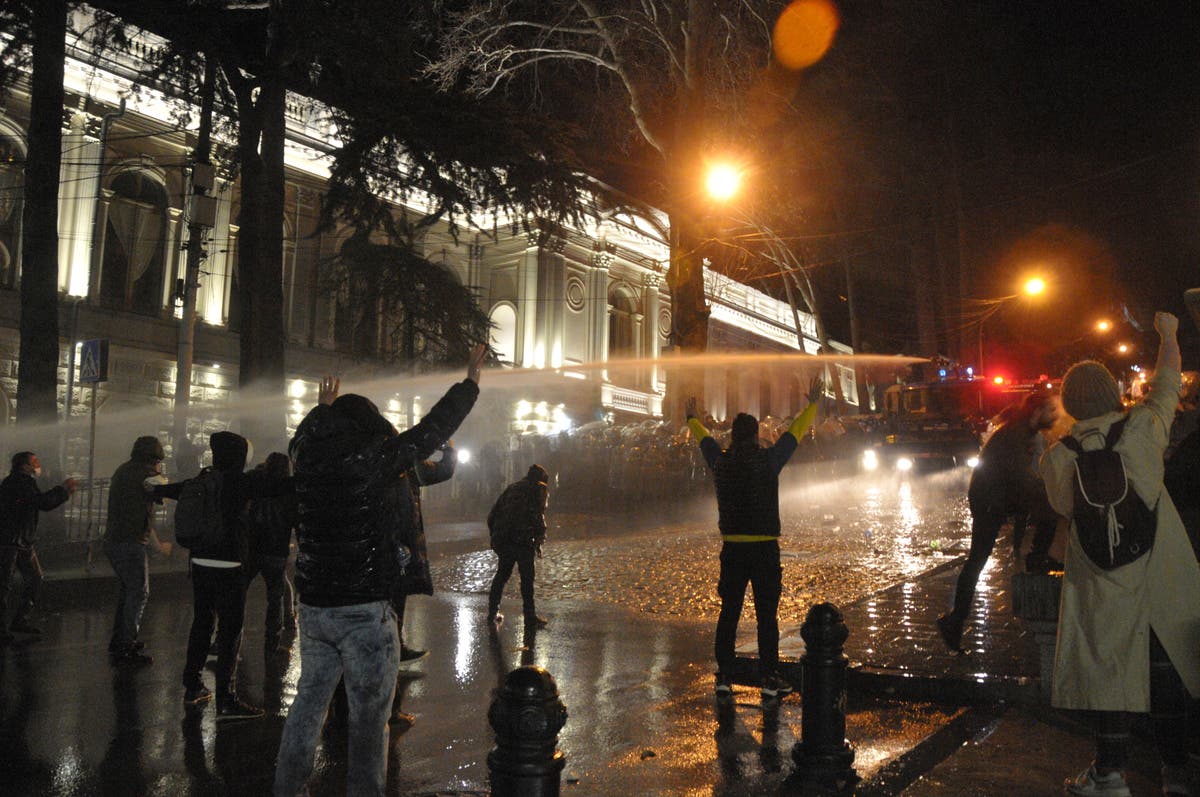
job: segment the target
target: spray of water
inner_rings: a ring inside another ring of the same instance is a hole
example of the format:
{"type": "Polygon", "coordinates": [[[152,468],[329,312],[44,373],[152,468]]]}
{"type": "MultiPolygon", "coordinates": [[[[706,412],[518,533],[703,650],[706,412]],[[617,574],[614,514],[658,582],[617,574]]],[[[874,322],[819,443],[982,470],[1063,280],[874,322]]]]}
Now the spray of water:
{"type": "MultiPolygon", "coordinates": [[[[512,403],[523,399],[532,403],[565,404],[598,414],[573,418],[577,426],[598,419],[600,383],[638,384],[648,391],[653,383],[689,373],[695,375],[718,371],[726,376],[742,373],[759,377],[768,374],[795,376],[803,386],[811,376],[822,375],[835,364],[871,371],[876,382],[888,381],[920,358],[872,355],[811,355],[781,352],[757,353],[716,352],[699,355],[623,359],[566,364],[556,369],[522,368],[487,369],[482,376],[480,401],[458,434],[477,444],[507,436],[512,422],[512,403]]],[[[82,388],[71,420],[35,427],[9,427],[0,432],[0,449],[6,457],[20,450],[34,450],[68,475],[106,477],[127,458],[134,440],[141,435],[158,435],[171,455],[172,402],[168,397],[151,401],[101,392],[96,414],[94,458],[90,456],[90,388],[82,388]]],[[[212,431],[279,428],[275,441],[253,441],[256,461],[262,461],[273,447],[285,444],[284,426],[289,434],[316,402],[317,381],[304,380],[299,387],[288,386],[288,395],[242,392],[221,403],[193,402],[189,409],[189,436],[203,447],[212,431]]],[[[458,371],[348,378],[341,384],[341,393],[359,393],[372,399],[394,421],[404,427],[419,419],[464,372],[458,371]]]]}

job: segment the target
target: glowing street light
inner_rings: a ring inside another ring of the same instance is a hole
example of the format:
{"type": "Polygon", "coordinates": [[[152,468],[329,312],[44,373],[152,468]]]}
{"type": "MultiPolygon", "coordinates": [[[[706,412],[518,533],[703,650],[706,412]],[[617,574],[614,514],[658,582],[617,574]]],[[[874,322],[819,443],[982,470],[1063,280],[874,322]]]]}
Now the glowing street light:
{"type": "Polygon", "coordinates": [[[1130,348],[1128,344],[1122,343],[1118,345],[1117,349],[1119,353],[1124,354],[1128,353],[1130,348]]]}
{"type": "Polygon", "coordinates": [[[706,190],[711,197],[718,201],[727,201],[740,190],[742,175],[740,170],[728,164],[715,164],[708,169],[705,181],[706,190]]]}
{"type": "Polygon", "coordinates": [[[1046,283],[1044,279],[1040,277],[1032,277],[1025,282],[1023,288],[1024,292],[1028,295],[1033,296],[1039,295],[1045,291],[1046,287],[1046,283]]]}
{"type": "Polygon", "coordinates": [[[1102,319],[1097,321],[1095,327],[1096,331],[1101,332],[1109,332],[1112,328],[1112,324],[1108,319],[1102,319]]]}

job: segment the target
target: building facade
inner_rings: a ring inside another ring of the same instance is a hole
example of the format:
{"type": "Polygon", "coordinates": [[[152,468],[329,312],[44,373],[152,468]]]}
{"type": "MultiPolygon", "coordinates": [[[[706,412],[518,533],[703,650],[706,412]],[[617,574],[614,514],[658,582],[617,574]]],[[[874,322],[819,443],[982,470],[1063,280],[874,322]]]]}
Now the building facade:
{"type": "MultiPolygon", "coordinates": [[[[119,418],[134,415],[140,434],[156,434],[170,442],[180,317],[179,288],[185,269],[193,127],[174,120],[194,117],[183,100],[138,84],[134,56],[96,58],[72,39],[66,69],[59,227],[60,393],[66,431],[64,466],[78,473],[84,469],[83,429],[94,408],[100,430],[116,433],[119,418]],[[108,340],[109,379],[93,388],[79,384],[78,341],[108,340]]],[[[578,229],[494,220],[456,236],[431,228],[422,241],[425,257],[444,266],[461,284],[476,287],[478,300],[494,325],[493,346],[512,368],[540,372],[544,398],[513,389],[504,433],[550,433],[596,421],[618,422],[662,417],[668,375],[663,356],[669,349],[670,295],[664,277],[670,259],[662,219],[601,212],[578,229]]],[[[315,400],[317,380],[326,373],[367,380],[381,373],[391,342],[381,332],[369,357],[353,339],[356,299],[348,288],[329,283],[328,265],[346,236],[317,230],[328,155],[338,143],[321,105],[307,98],[289,95],[283,279],[289,424],[294,425],[315,400]]],[[[198,296],[188,442],[202,449],[208,432],[237,424],[230,409],[237,396],[238,329],[238,185],[217,171],[215,224],[207,238],[198,296]]],[[[19,317],[21,192],[29,101],[27,87],[17,85],[0,107],[0,427],[15,417],[19,317]]],[[[815,323],[803,312],[799,337],[789,306],[711,271],[706,275],[714,350],[816,353],[815,323]]],[[[785,416],[799,409],[805,388],[793,377],[723,366],[711,368],[705,380],[711,410],[718,418],[738,410],[785,416]]],[[[391,419],[404,426],[420,414],[419,398],[396,391],[383,399],[391,419]]],[[[128,450],[125,441],[86,459],[95,475],[108,474],[128,450]]],[[[853,402],[854,374],[840,373],[847,399],[853,402]]]]}

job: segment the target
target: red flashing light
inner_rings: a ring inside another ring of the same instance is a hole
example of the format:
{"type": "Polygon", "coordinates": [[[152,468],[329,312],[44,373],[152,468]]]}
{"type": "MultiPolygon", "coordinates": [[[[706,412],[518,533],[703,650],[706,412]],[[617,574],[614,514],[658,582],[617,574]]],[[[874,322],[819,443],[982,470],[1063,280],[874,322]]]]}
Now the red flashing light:
{"type": "Polygon", "coordinates": [[[1001,385],[1005,383],[1005,378],[1002,376],[995,376],[992,380],[993,383],[997,385],[1001,385]]]}

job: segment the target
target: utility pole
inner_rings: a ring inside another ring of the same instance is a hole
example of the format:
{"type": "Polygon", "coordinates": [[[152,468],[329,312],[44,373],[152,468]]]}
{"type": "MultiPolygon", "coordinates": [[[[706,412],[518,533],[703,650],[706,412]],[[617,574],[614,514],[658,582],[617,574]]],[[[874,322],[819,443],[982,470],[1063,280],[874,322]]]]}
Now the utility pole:
{"type": "Polygon", "coordinates": [[[200,266],[207,253],[204,248],[206,236],[215,223],[216,199],[210,193],[214,187],[214,169],[210,161],[212,119],[215,89],[216,63],[206,55],[204,80],[201,96],[200,119],[196,145],[192,154],[192,191],[184,276],[177,287],[176,296],[182,300],[182,316],[178,331],[173,437],[173,458],[178,470],[181,457],[191,446],[187,442],[187,423],[194,349],[197,289],[199,285],[200,266]]]}

